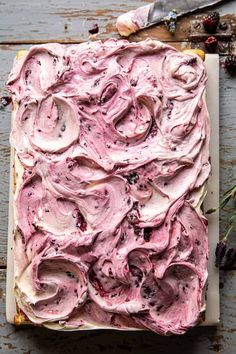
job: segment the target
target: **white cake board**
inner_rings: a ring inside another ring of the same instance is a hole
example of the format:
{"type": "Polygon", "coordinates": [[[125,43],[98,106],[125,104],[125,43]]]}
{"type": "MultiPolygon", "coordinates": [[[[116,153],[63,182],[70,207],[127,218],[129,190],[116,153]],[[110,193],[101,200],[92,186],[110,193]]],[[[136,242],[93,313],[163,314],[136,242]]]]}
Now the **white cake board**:
{"type": "MultiPolygon", "coordinates": [[[[211,175],[208,182],[207,195],[204,201],[204,209],[206,210],[218,206],[219,202],[219,56],[215,54],[206,55],[206,65],[208,76],[208,81],[206,91],[206,100],[211,122],[211,133],[210,152],[212,168],[211,175]]],[[[219,210],[208,216],[209,226],[209,256],[208,269],[209,275],[207,292],[205,321],[201,324],[211,326],[218,324],[220,315],[219,292],[219,269],[215,267],[214,263],[215,255],[215,248],[219,238],[219,210]]],[[[14,169],[14,152],[11,148],[10,177],[9,214],[8,243],[7,274],[6,299],[6,317],[8,322],[14,323],[14,317],[17,313],[16,308],[16,304],[13,290],[14,286],[13,249],[14,226],[13,209],[13,198],[14,177],[13,173],[14,169]]],[[[94,327],[87,328],[90,329],[101,329],[110,327],[94,327]]]]}

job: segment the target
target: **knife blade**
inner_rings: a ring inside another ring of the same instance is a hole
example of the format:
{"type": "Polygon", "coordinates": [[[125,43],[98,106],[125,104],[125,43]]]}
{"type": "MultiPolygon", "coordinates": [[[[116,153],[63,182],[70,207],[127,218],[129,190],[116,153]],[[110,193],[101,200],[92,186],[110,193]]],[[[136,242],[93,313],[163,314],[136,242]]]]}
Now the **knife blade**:
{"type": "Polygon", "coordinates": [[[163,22],[170,12],[175,9],[177,13],[177,17],[192,13],[195,11],[203,9],[217,4],[225,0],[162,0],[158,0],[153,3],[149,4],[128,12],[119,16],[117,20],[116,25],[119,33],[123,36],[128,36],[132,33],[134,33],[141,29],[163,22]]]}
{"type": "Polygon", "coordinates": [[[151,4],[150,6],[146,26],[149,26],[153,24],[158,24],[158,23],[163,21],[163,20],[169,13],[172,9],[175,9],[177,13],[177,17],[183,16],[185,14],[189,14],[195,11],[208,7],[212,6],[220,2],[222,2],[222,0],[213,0],[209,1],[203,0],[182,0],[178,1],[174,0],[158,0],[151,4]]]}

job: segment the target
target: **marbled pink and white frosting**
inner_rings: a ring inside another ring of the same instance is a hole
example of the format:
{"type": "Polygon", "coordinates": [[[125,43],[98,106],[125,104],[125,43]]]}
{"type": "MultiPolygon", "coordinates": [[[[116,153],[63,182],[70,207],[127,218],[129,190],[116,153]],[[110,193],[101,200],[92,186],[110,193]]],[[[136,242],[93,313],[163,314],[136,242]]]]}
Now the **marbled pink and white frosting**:
{"type": "Polygon", "coordinates": [[[26,57],[15,62],[8,81],[8,87],[18,105],[11,134],[11,142],[24,168],[23,182],[18,190],[15,203],[17,231],[14,250],[15,258],[15,285],[17,304],[33,323],[46,325],[53,324],[68,328],[83,328],[87,325],[110,326],[118,328],[147,328],[161,334],[180,334],[198,323],[200,313],[203,309],[202,296],[207,277],[208,244],[207,239],[207,221],[195,208],[200,198],[202,188],[209,175],[209,120],[204,98],[206,71],[202,60],[198,57],[181,53],[169,46],[157,41],[149,40],[139,43],[110,39],[110,40],[67,46],[56,44],[39,45],[31,48],[26,57]]]}

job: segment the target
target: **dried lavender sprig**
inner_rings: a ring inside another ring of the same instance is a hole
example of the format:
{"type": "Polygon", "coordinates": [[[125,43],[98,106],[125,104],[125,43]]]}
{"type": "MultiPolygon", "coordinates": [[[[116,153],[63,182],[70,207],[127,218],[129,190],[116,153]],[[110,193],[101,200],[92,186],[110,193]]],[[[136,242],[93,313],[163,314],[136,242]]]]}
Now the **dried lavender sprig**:
{"type": "Polygon", "coordinates": [[[236,249],[234,248],[229,248],[226,253],[225,255],[224,266],[225,268],[229,268],[229,267],[233,266],[236,260],[236,249]]]}
{"type": "Polygon", "coordinates": [[[226,251],[226,243],[224,241],[220,241],[219,243],[218,241],[215,251],[215,266],[218,267],[220,266],[223,259],[225,255],[226,251]]]}
{"type": "MultiPolygon", "coordinates": [[[[229,223],[224,238],[219,242],[217,244],[215,251],[215,263],[216,267],[219,267],[224,259],[224,267],[229,267],[234,264],[234,263],[236,259],[236,248],[231,248],[227,249],[226,243],[231,232],[236,226],[236,210],[235,210],[229,219],[229,223]]],[[[207,211],[206,214],[210,214],[220,209],[224,209],[224,207],[228,204],[230,200],[236,200],[236,185],[235,185],[225,192],[222,198],[218,207],[216,208],[212,208],[207,211]]]]}

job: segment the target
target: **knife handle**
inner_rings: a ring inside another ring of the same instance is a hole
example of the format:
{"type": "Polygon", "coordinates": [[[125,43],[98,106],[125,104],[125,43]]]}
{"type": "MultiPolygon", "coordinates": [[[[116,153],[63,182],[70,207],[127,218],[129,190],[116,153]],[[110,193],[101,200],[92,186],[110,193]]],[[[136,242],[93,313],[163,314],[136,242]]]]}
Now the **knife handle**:
{"type": "Polygon", "coordinates": [[[121,36],[128,37],[130,34],[135,33],[139,30],[146,27],[146,23],[147,25],[149,11],[152,4],[150,4],[143,6],[138,8],[138,9],[130,11],[119,16],[116,23],[116,27],[118,31],[121,36]]]}

